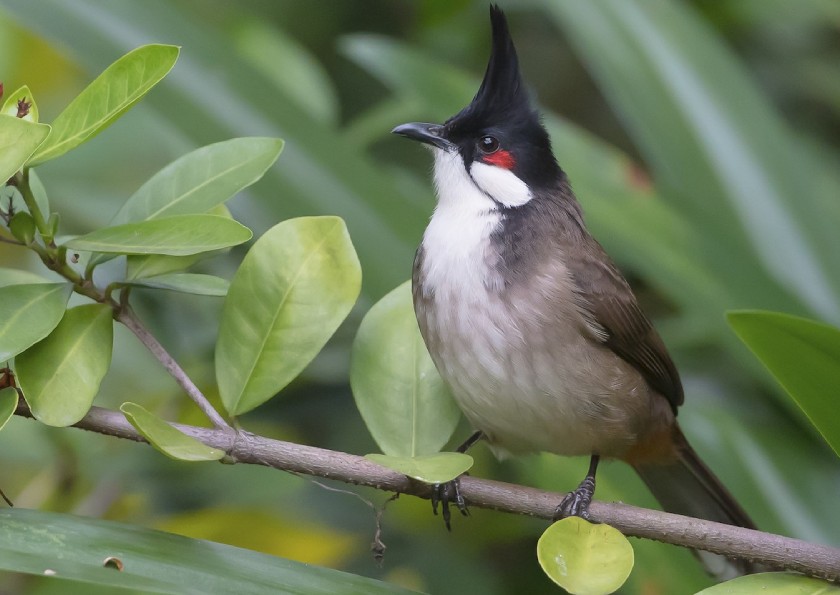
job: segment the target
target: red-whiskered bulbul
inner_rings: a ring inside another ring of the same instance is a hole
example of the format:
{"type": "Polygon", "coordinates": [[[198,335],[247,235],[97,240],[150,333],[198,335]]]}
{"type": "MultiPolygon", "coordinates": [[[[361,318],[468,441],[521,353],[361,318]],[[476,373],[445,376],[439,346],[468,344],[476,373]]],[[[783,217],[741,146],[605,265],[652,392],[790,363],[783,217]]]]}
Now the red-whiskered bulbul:
{"type": "MultiPolygon", "coordinates": [[[[552,152],[551,143],[521,79],[517,57],[503,12],[496,6],[490,8],[493,36],[492,51],[482,84],[470,105],[441,125],[414,123],[397,126],[392,132],[431,146],[438,203],[416,255],[413,271],[413,296],[417,319],[430,355],[466,417],[478,431],[470,442],[481,435],[498,455],[545,451],[567,456],[588,454],[592,459],[586,479],[559,505],[558,516],[574,514],[585,517],[595,488],[595,473],[600,457],[624,460],[636,470],[666,511],[752,528],[750,518],[688,444],[674,417],[684,398],[680,378],[666,348],[619,270],[586,228],[580,206],[552,152]]],[[[706,555],[703,561],[719,576],[751,570],[748,565],[706,555]]]]}

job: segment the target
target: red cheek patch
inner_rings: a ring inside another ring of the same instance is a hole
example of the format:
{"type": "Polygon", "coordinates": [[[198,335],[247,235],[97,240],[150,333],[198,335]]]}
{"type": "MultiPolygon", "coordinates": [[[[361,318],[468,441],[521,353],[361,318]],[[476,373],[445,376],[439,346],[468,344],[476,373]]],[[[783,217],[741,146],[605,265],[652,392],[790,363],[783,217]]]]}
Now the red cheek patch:
{"type": "Polygon", "coordinates": [[[513,169],[516,163],[514,158],[511,153],[505,150],[499,150],[494,153],[482,157],[483,162],[509,170],[513,169]]]}

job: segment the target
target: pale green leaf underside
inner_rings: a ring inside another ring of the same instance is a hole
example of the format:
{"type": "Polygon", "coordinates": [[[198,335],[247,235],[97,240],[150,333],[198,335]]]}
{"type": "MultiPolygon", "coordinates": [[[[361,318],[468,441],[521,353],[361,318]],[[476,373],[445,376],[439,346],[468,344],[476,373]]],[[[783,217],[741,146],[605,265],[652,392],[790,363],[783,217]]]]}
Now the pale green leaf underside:
{"type": "Polygon", "coordinates": [[[557,584],[573,595],[606,595],[619,589],[629,576],[634,564],[633,548],[622,533],[607,524],[594,524],[577,517],[569,517],[553,523],[539,539],[537,546],[538,560],[545,573],[557,584]]]}
{"type": "Polygon", "coordinates": [[[79,250],[117,254],[158,254],[180,256],[195,254],[225,248],[243,243],[249,240],[252,235],[250,230],[234,220],[214,215],[178,215],[165,218],[125,224],[101,229],[65,242],[68,248],[79,250]]]}
{"type": "Polygon", "coordinates": [[[87,413],[98,391],[102,380],[110,366],[113,341],[113,311],[109,306],[102,304],[88,304],[69,309],[53,332],[44,339],[18,356],[15,361],[19,385],[35,417],[47,425],[63,427],[76,423],[87,413]]]}
{"type": "Polygon", "coordinates": [[[470,469],[474,462],[472,457],[462,453],[450,452],[412,457],[402,457],[379,454],[369,454],[364,457],[378,464],[423,482],[433,484],[445,483],[458,477],[470,469]]]}
{"type": "Polygon", "coordinates": [[[157,450],[174,459],[186,461],[202,461],[219,460],[225,455],[224,451],[210,447],[195,439],[183,433],[165,421],[154,415],[138,404],[126,402],[120,408],[128,420],[157,450]]]}
{"type": "Polygon", "coordinates": [[[410,282],[406,282],[388,294],[373,306],[362,321],[352,347],[350,381],[356,404],[368,428],[378,445],[385,454],[401,457],[412,457],[436,453],[447,443],[460,419],[461,414],[444,384],[426,348],[419,330],[412,303],[410,282]]]}

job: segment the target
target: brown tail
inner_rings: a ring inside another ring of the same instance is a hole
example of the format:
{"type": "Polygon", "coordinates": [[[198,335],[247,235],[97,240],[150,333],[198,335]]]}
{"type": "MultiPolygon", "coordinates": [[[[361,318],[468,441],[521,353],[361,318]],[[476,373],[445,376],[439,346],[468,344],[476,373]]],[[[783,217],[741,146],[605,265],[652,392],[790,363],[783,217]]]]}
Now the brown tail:
{"type": "MultiPolygon", "coordinates": [[[[633,467],[665,510],[673,513],[753,529],[757,527],[740,505],[708,467],[703,462],[689,444],[680,430],[676,426],[677,459],[665,465],[638,464],[633,467]]],[[[709,573],[721,580],[764,570],[751,563],[701,551],[694,552],[709,573]]]]}

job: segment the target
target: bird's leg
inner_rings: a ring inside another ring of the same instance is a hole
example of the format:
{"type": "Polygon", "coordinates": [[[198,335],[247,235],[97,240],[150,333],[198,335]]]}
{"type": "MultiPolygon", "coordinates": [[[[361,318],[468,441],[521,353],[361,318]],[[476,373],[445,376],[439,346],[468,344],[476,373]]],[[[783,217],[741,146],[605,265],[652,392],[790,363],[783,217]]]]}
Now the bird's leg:
{"type": "Polygon", "coordinates": [[[577,516],[589,521],[589,513],[588,509],[594,495],[596,485],[595,476],[600,457],[597,453],[591,456],[589,469],[586,476],[576,489],[568,494],[564,498],[555,510],[554,518],[556,520],[572,516],[577,516]]]}
{"type": "MultiPolygon", "coordinates": [[[[463,516],[468,516],[469,512],[464,498],[460,490],[460,479],[456,478],[446,483],[438,484],[434,484],[432,488],[431,501],[434,514],[437,515],[438,504],[441,505],[442,514],[447,530],[451,531],[451,512],[449,506],[453,502],[463,516]]],[[[472,445],[483,437],[482,431],[476,431],[462,444],[455,451],[464,454],[472,445]]]]}

